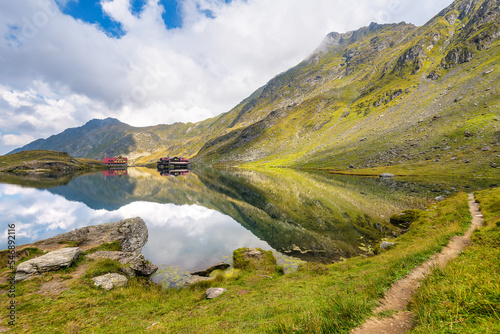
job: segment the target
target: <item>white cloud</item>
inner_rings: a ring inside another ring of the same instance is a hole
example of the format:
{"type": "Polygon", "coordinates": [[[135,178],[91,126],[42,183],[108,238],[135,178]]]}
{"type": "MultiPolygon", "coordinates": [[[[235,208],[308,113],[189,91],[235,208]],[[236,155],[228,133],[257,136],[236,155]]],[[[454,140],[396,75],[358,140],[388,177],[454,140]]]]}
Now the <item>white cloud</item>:
{"type": "Polygon", "coordinates": [[[29,135],[17,135],[7,134],[9,135],[5,135],[1,136],[1,140],[2,144],[9,146],[23,146],[35,140],[35,138],[29,135]]]}
{"type": "Polygon", "coordinates": [[[5,135],[23,136],[29,127],[33,138],[43,137],[60,132],[70,126],[78,126],[95,117],[115,117],[132,125],[141,126],[180,121],[197,121],[227,111],[275,75],[298,63],[312,52],[328,32],[353,30],[372,22],[411,20],[418,24],[423,23],[451,2],[451,0],[427,0],[419,2],[417,6],[410,0],[353,0],[349,2],[338,0],[235,0],[229,4],[216,0],[186,0],[182,1],[183,28],[167,30],[161,18],[163,8],[154,0],[149,0],[140,17],[130,14],[127,0],[102,1],[103,9],[111,17],[120,22],[127,34],[119,39],[109,37],[97,27],[62,14],[50,0],[2,0],[0,6],[0,58],[0,130],[5,135]],[[200,9],[211,11],[215,18],[207,18],[200,9]],[[25,107],[24,113],[17,113],[20,107],[25,107]]]}

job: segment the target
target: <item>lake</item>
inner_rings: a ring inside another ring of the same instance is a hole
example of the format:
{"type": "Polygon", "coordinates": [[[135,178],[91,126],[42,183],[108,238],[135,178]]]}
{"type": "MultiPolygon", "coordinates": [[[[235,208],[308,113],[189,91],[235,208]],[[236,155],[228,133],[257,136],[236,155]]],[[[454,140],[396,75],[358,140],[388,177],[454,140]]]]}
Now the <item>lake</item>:
{"type": "Polygon", "coordinates": [[[17,177],[0,178],[0,213],[3,221],[0,248],[7,249],[7,223],[16,223],[17,245],[28,243],[86,226],[118,221],[125,218],[140,217],[147,223],[150,238],[143,249],[144,257],[163,268],[179,268],[182,272],[205,268],[218,262],[230,260],[233,250],[242,247],[259,247],[290,258],[328,263],[363,253],[381,239],[392,235],[389,217],[393,214],[409,208],[423,208],[431,198],[457,191],[457,187],[442,183],[332,175],[324,172],[304,172],[290,169],[240,170],[225,171],[209,169],[191,171],[177,176],[161,175],[156,169],[140,168],[128,168],[126,172],[116,173],[108,171],[74,177],[37,179],[17,177]]]}

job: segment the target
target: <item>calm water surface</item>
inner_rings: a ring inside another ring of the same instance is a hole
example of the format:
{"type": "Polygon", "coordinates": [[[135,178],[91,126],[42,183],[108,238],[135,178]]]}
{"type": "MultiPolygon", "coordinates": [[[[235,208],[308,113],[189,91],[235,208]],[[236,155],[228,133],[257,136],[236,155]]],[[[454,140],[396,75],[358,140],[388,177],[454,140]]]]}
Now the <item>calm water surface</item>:
{"type": "Polygon", "coordinates": [[[32,242],[85,226],[113,222],[132,217],[141,217],[147,224],[149,231],[149,241],[143,249],[144,256],[159,266],[176,266],[184,270],[200,269],[229,258],[234,250],[241,247],[258,247],[305,260],[329,262],[361,253],[363,249],[390,234],[388,219],[390,215],[408,208],[421,207],[431,198],[454,191],[454,188],[435,184],[423,184],[374,178],[341,177],[323,173],[308,173],[285,169],[272,169],[261,172],[243,170],[233,171],[201,170],[178,176],[162,176],[157,170],[144,168],[128,168],[126,175],[114,176],[103,172],[74,178],[34,180],[19,178],[0,179],[0,214],[2,218],[0,248],[7,248],[7,223],[16,223],[17,245],[32,242]]]}

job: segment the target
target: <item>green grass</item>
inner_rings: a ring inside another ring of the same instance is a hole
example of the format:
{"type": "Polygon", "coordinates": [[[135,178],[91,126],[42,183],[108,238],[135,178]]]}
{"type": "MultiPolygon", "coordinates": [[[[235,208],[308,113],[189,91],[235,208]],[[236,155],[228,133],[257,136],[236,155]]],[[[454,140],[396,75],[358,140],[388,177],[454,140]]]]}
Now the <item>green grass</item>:
{"type": "Polygon", "coordinates": [[[88,159],[72,158],[68,153],[64,152],[45,150],[32,150],[30,151],[24,151],[8,155],[0,156],[0,172],[7,173],[11,173],[21,175],[37,173],[35,174],[67,173],[65,174],[72,173],[79,171],[85,171],[99,169],[104,169],[105,167],[100,161],[88,159]]]}
{"type": "MultiPolygon", "coordinates": [[[[347,333],[369,316],[383,294],[393,282],[403,277],[414,267],[420,264],[442,248],[453,235],[464,233],[470,220],[465,194],[461,194],[439,203],[423,213],[412,225],[408,233],[396,239],[398,246],[377,256],[353,258],[333,265],[311,264],[302,265],[296,273],[283,275],[273,262],[266,257],[267,269],[248,267],[229,274],[217,273],[215,281],[185,289],[163,290],[158,286],[142,278],[131,278],[127,287],[106,292],[93,286],[89,278],[107,272],[119,272],[121,266],[117,263],[82,260],[79,265],[88,265],[85,276],[74,281],[67,290],[58,295],[37,294],[37,289],[47,283],[42,277],[18,284],[16,333],[141,333],[154,323],[150,331],[163,333],[347,333]],[[225,287],[228,291],[216,299],[207,301],[204,297],[205,289],[210,286],[225,287]]],[[[0,307],[4,308],[10,300],[0,299],[0,307]]],[[[4,318],[0,325],[8,326],[4,318]]]]}
{"type": "Polygon", "coordinates": [[[100,245],[96,247],[94,247],[84,252],[84,255],[86,255],[94,253],[98,251],[122,251],[122,247],[121,246],[120,241],[117,240],[111,243],[105,243],[100,245]]]}
{"type": "Polygon", "coordinates": [[[416,296],[411,308],[417,315],[416,320],[418,324],[411,333],[500,333],[500,202],[500,188],[475,193],[485,218],[485,227],[474,233],[471,244],[467,250],[462,253],[460,257],[441,270],[435,270],[432,275],[426,280],[416,296]]]}

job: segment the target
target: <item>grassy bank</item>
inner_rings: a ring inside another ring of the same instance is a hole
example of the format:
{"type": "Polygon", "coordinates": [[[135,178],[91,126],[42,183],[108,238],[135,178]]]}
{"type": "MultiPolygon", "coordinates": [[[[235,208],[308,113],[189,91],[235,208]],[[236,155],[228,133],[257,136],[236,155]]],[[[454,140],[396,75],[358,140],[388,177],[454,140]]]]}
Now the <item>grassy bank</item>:
{"type": "Polygon", "coordinates": [[[485,219],[485,227],[473,234],[471,246],[458,258],[442,270],[435,270],[432,275],[427,279],[415,299],[411,309],[417,314],[417,326],[411,333],[500,333],[500,192],[500,188],[476,193],[476,198],[479,202],[485,219]]]}
{"type": "Polygon", "coordinates": [[[104,169],[105,167],[100,161],[88,159],[73,158],[68,153],[48,150],[34,150],[30,151],[24,151],[9,155],[0,156],[0,172],[18,175],[38,175],[71,173],[81,171],[88,171],[98,169],[104,169]]]}
{"type": "MultiPolygon", "coordinates": [[[[17,333],[135,333],[139,332],[184,333],[346,333],[366,319],[390,285],[443,247],[453,235],[461,234],[467,229],[471,218],[468,210],[466,194],[462,193],[434,205],[427,211],[422,211],[407,233],[394,240],[397,244],[394,248],[376,256],[361,256],[328,266],[311,263],[301,266],[296,273],[284,275],[275,265],[258,268],[248,267],[231,271],[227,274],[218,273],[214,282],[177,290],[164,290],[143,278],[131,279],[127,287],[106,292],[93,286],[90,280],[93,275],[103,270],[95,270],[95,264],[87,259],[79,261],[78,266],[17,284],[17,324],[13,330],[17,333]],[[229,290],[215,300],[204,299],[205,289],[210,286],[223,287],[229,290]]],[[[8,328],[5,311],[1,316],[0,327],[8,328]]],[[[0,308],[5,310],[10,300],[4,297],[0,301],[0,308]]],[[[107,264],[108,270],[118,270],[116,266],[107,264]]]]}

